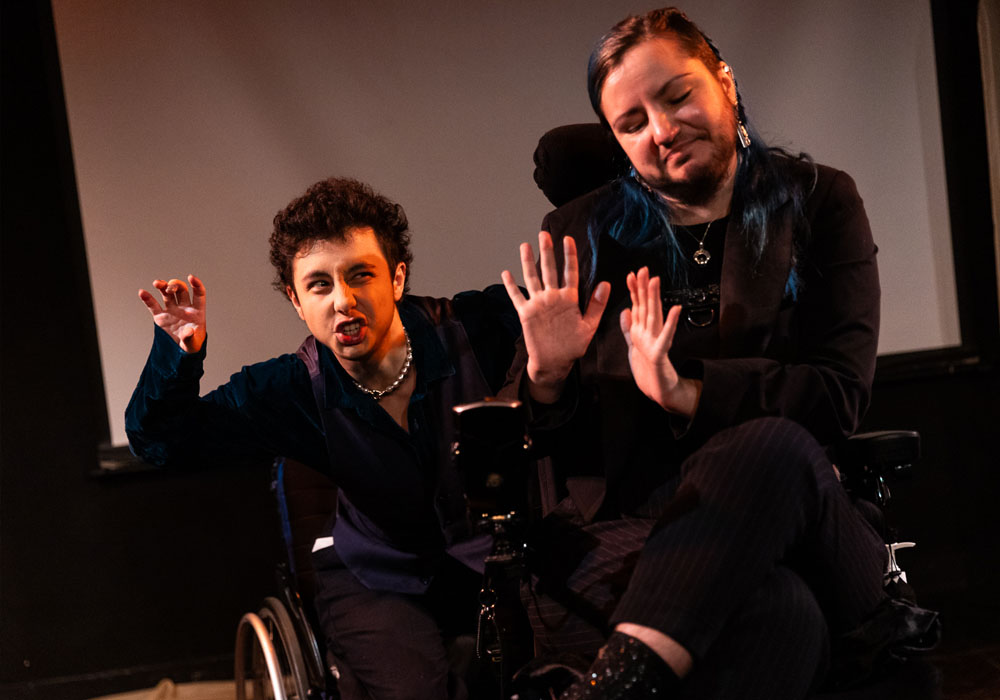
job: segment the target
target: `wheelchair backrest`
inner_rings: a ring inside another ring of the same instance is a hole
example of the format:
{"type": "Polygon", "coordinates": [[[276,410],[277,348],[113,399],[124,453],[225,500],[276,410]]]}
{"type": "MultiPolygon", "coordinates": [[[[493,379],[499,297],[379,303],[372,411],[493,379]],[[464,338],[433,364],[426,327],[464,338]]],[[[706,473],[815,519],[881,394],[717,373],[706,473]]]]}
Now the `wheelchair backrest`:
{"type": "Polygon", "coordinates": [[[274,462],[272,489],[276,497],[289,568],[301,596],[307,601],[313,600],[315,590],[311,553],[316,538],[328,533],[336,512],[337,487],[330,477],[293,459],[280,457],[274,462]]]}

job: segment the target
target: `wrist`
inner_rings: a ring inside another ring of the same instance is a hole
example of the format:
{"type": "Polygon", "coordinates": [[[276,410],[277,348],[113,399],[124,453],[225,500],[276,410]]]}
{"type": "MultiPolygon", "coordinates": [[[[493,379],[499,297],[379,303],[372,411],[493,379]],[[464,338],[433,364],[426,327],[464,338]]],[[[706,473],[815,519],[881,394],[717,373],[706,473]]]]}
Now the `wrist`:
{"type": "Polygon", "coordinates": [[[534,365],[529,361],[526,371],[527,376],[529,393],[532,399],[541,403],[556,403],[562,395],[568,377],[572,369],[572,363],[564,369],[554,370],[550,368],[543,370],[534,365]]]}
{"type": "Polygon", "coordinates": [[[679,377],[677,383],[671,392],[665,394],[659,403],[667,412],[689,418],[693,417],[699,404],[702,388],[702,381],[685,377],[679,377]]]}

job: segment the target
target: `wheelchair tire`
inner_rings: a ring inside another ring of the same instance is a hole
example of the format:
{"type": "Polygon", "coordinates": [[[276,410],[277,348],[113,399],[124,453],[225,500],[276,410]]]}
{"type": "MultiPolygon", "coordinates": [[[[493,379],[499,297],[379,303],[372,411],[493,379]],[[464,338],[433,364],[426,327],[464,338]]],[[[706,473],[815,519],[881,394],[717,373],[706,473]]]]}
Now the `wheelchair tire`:
{"type": "Polygon", "coordinates": [[[268,597],[257,614],[248,613],[241,619],[237,632],[235,668],[236,692],[237,700],[304,700],[311,695],[307,672],[294,626],[284,606],[277,598],[268,597]],[[248,685],[252,694],[247,696],[248,685]]]}
{"type": "Polygon", "coordinates": [[[264,698],[272,698],[276,700],[287,700],[286,694],[279,670],[280,665],[266,625],[256,613],[247,613],[241,619],[237,628],[234,667],[234,675],[236,695],[236,700],[260,700],[264,698]]]}
{"type": "MultiPolygon", "coordinates": [[[[283,594],[283,601],[299,635],[298,640],[303,653],[302,657],[311,688],[322,688],[326,686],[326,672],[323,658],[317,638],[303,607],[299,595],[294,590],[284,589],[283,594]]],[[[331,671],[336,679],[338,673],[334,667],[331,671]]]]}

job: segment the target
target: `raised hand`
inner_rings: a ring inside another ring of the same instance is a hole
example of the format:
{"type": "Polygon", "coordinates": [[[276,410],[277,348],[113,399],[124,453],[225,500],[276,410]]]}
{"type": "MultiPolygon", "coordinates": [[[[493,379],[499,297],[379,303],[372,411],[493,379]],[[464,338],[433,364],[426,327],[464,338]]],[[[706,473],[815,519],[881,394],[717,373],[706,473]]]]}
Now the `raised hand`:
{"type": "Polygon", "coordinates": [[[536,268],[532,248],[528,242],[520,245],[521,263],[528,299],[521,293],[509,271],[503,270],[501,277],[519,317],[528,357],[527,370],[531,395],[539,401],[552,403],[558,399],[575,361],[583,356],[595,332],[608,300],[611,285],[603,281],[596,286],[584,312],[579,311],[578,264],[575,242],[569,235],[563,238],[564,262],[563,281],[560,285],[552,239],[548,232],[542,231],[538,236],[540,277],[536,268]]]}
{"type": "Polygon", "coordinates": [[[692,417],[697,406],[701,387],[700,381],[679,376],[668,355],[675,334],[681,310],[681,306],[673,306],[664,319],[660,290],[660,277],[650,278],[648,268],[642,267],[637,274],[629,272],[626,282],[631,298],[632,308],[623,310],[620,316],[620,326],[628,348],[628,359],[636,384],[645,395],[668,411],[692,417]]]}
{"type": "Polygon", "coordinates": [[[162,280],[154,280],[151,285],[161,293],[163,300],[162,307],[153,294],[145,290],[139,290],[139,297],[152,314],[154,323],[169,334],[188,353],[198,352],[201,348],[206,336],[206,290],[201,280],[193,275],[189,275],[190,293],[186,284],[180,279],[162,280]]]}

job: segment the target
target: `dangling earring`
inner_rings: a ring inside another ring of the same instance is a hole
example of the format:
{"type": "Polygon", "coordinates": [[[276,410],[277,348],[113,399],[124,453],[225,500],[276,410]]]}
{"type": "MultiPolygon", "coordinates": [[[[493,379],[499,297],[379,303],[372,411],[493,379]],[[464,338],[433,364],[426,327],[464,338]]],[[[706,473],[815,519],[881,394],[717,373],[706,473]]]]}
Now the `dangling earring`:
{"type": "Polygon", "coordinates": [[[745,125],[740,116],[740,99],[738,89],[736,82],[735,75],[730,66],[727,64],[723,66],[723,71],[729,75],[733,83],[733,88],[736,95],[736,101],[734,105],[734,109],[736,113],[736,126],[738,138],[743,149],[749,148],[751,141],[745,125]]]}
{"type": "Polygon", "coordinates": [[[736,127],[739,140],[742,147],[744,150],[750,146],[751,142],[748,132],[742,120],[737,115],[737,122],[736,127]]]}

